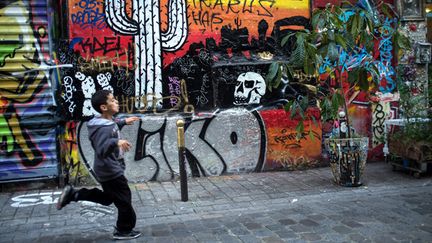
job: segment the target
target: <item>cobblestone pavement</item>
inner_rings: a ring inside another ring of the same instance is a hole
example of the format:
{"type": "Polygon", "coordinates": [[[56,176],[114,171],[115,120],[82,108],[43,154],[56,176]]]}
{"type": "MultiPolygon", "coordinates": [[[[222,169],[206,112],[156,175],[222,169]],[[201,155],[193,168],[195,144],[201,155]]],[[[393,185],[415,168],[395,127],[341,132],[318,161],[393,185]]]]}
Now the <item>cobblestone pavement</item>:
{"type": "MultiPolygon", "coordinates": [[[[189,202],[180,202],[180,182],[155,182],[132,184],[134,206],[136,210],[138,219],[136,229],[143,233],[141,237],[130,242],[320,242],[432,242],[432,179],[430,175],[417,179],[405,173],[392,171],[391,166],[383,162],[368,163],[363,178],[364,186],[353,188],[342,187],[332,184],[330,168],[320,168],[301,171],[260,173],[189,179],[189,202]]],[[[60,193],[60,189],[5,193],[0,193],[0,242],[110,242],[116,215],[116,207],[107,207],[87,202],[72,203],[60,211],[56,210],[55,203],[60,193]]]]}

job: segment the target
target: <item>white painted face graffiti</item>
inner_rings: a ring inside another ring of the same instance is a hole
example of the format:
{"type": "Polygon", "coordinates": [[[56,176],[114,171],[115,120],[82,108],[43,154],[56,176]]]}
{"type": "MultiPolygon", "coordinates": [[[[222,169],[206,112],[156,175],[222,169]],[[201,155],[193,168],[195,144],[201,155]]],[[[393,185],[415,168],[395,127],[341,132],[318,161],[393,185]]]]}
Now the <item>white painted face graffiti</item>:
{"type": "Polygon", "coordinates": [[[239,75],[238,77],[234,94],[234,105],[260,104],[261,97],[265,94],[266,86],[264,79],[260,74],[253,72],[247,72],[239,75]]]}
{"type": "Polygon", "coordinates": [[[75,76],[78,80],[83,81],[86,77],[86,75],[82,74],[84,73],[78,72],[75,74],[75,76]]]}
{"type": "Polygon", "coordinates": [[[109,83],[110,79],[111,79],[111,75],[110,73],[106,73],[106,74],[101,73],[97,75],[97,79],[98,83],[102,86],[102,89],[107,90],[111,90],[109,91],[113,92],[113,89],[109,83]]]}
{"type": "Polygon", "coordinates": [[[94,81],[92,77],[90,76],[89,76],[85,78],[85,79],[82,83],[82,87],[83,93],[86,99],[87,97],[89,100],[96,91],[96,89],[94,81]]]}

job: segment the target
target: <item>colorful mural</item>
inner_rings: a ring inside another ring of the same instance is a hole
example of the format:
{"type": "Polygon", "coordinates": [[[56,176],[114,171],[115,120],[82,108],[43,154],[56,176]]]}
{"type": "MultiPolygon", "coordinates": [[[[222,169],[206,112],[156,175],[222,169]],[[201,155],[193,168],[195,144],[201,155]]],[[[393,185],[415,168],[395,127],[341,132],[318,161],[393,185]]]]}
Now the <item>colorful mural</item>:
{"type": "MultiPolygon", "coordinates": [[[[175,144],[175,120],[186,114],[188,120],[187,135],[191,140],[187,142],[187,157],[189,174],[196,176],[216,175],[227,172],[254,171],[306,168],[319,165],[323,137],[328,136],[327,123],[324,132],[320,124],[307,124],[304,136],[298,141],[291,136],[297,123],[280,107],[290,100],[308,97],[312,114],[318,118],[316,80],[326,80],[325,66],[320,76],[308,76],[298,71],[290,81],[288,77],[282,77],[282,85],[277,89],[269,90],[265,81],[269,65],[274,61],[282,61],[290,55],[294,39],[290,39],[284,48],[279,44],[286,34],[310,27],[310,1],[272,0],[155,0],[148,4],[126,0],[67,0],[62,8],[67,9],[67,35],[56,44],[58,64],[72,64],[72,68],[59,69],[60,88],[56,94],[62,119],[81,121],[78,127],[77,142],[82,162],[91,167],[92,152],[86,138],[85,121],[96,113],[90,102],[91,96],[99,89],[111,90],[119,101],[121,117],[130,114],[141,114],[141,124],[123,131],[135,144],[134,151],[130,153],[131,168],[128,173],[136,180],[168,180],[177,176],[178,165],[175,144]],[[219,145],[214,141],[227,141],[219,145]],[[245,155],[236,157],[234,152],[245,155]]],[[[382,137],[383,123],[381,116],[379,103],[372,106],[369,102],[371,98],[354,90],[351,95],[351,110],[353,127],[362,134],[371,137],[371,148],[377,151],[382,137]]],[[[377,31],[381,36],[375,57],[381,68],[383,80],[377,87],[378,96],[392,94],[395,88],[392,73],[392,44],[387,36],[392,30],[395,20],[388,20],[383,28],[377,31]]],[[[347,54],[340,58],[355,63],[359,56],[352,57],[347,54]]],[[[344,77],[345,73],[338,73],[334,78],[344,77]]]]}
{"type": "MultiPolygon", "coordinates": [[[[275,170],[292,170],[322,165],[322,141],[330,130],[327,126],[306,121],[304,134],[298,139],[294,138],[296,119],[280,108],[290,100],[308,98],[311,116],[319,117],[316,83],[327,79],[324,66],[320,76],[308,76],[298,70],[292,78],[284,77],[278,89],[269,89],[265,81],[270,63],[285,60],[290,56],[295,39],[291,38],[283,48],[280,41],[288,34],[310,26],[310,1],[296,0],[159,0],[143,1],[120,0],[3,0],[0,6],[0,180],[57,176],[60,160],[60,169],[69,179],[85,177],[91,170],[92,154],[86,134],[85,121],[98,113],[92,108],[90,98],[99,89],[111,90],[120,103],[120,116],[141,115],[141,123],[123,128],[122,133],[134,143],[134,149],[128,155],[128,173],[132,181],[169,180],[178,176],[175,120],[186,117],[186,151],[189,175],[208,176],[229,173],[275,170]],[[50,15],[51,7],[56,9],[58,22],[52,24],[50,15]],[[57,32],[56,41],[50,44],[51,27],[57,32]],[[54,75],[50,71],[54,62],[59,66],[54,75]],[[55,52],[55,59],[51,62],[51,52],[55,52]],[[58,118],[53,114],[56,109],[58,118]]],[[[397,113],[393,104],[395,87],[391,41],[388,37],[396,21],[389,18],[384,27],[376,32],[382,37],[376,44],[375,58],[380,67],[383,81],[376,87],[377,97],[368,97],[356,90],[352,90],[350,111],[354,128],[361,134],[369,136],[371,151],[380,151],[385,120],[397,113]]],[[[355,63],[359,56],[352,57],[347,54],[339,58],[355,63]]],[[[345,77],[343,72],[332,78],[345,77]]],[[[314,7],[324,2],[314,1],[314,7]]]]}
{"type": "MultiPolygon", "coordinates": [[[[265,78],[271,60],[284,59],[290,52],[290,47],[281,48],[280,44],[282,37],[288,33],[309,27],[309,1],[244,0],[237,1],[223,0],[188,0],[168,0],[154,1],[150,4],[134,5],[133,1],[69,0],[67,4],[68,12],[68,38],[58,44],[58,59],[60,64],[72,64],[74,68],[60,69],[61,89],[58,94],[63,119],[84,120],[96,114],[90,104],[90,97],[99,89],[110,89],[120,102],[120,111],[123,115],[143,113],[141,124],[123,131],[135,144],[134,151],[130,155],[131,166],[128,172],[133,180],[166,180],[174,178],[178,173],[175,131],[175,120],[180,118],[178,111],[192,114],[186,129],[187,149],[187,158],[190,174],[196,176],[217,175],[228,172],[257,171],[274,169],[279,166],[274,163],[284,163],[285,169],[295,169],[289,163],[272,161],[268,167],[266,157],[268,132],[278,124],[268,125],[266,120],[277,119],[278,113],[266,113],[264,120],[260,115],[266,109],[276,109],[288,99],[311,96],[312,92],[301,83],[313,83],[316,79],[298,74],[296,80],[285,80],[280,89],[269,92],[266,86],[265,78]]],[[[78,128],[78,144],[82,160],[91,167],[92,153],[86,137],[86,129],[82,122],[78,128]]],[[[302,155],[305,165],[315,166],[315,155],[321,153],[319,131],[308,155],[302,155]]],[[[302,153],[294,148],[289,151],[291,160],[302,153]]],[[[279,127],[270,133],[276,135],[279,127]]]]}
{"type": "Polygon", "coordinates": [[[38,10],[47,6],[47,2],[42,0],[20,1],[7,0],[0,3],[0,141],[0,181],[15,180],[48,177],[52,177],[58,175],[56,148],[56,120],[54,116],[54,100],[49,78],[49,74],[46,70],[46,59],[49,55],[48,38],[48,18],[45,12],[38,10]]]}
{"type": "MultiPolygon", "coordinates": [[[[206,110],[219,106],[219,100],[213,97],[219,83],[214,81],[212,76],[215,65],[228,66],[223,63],[237,62],[246,65],[261,65],[255,76],[265,77],[269,58],[286,55],[290,49],[283,50],[280,46],[281,37],[286,33],[307,27],[309,23],[309,1],[303,1],[248,0],[236,1],[221,0],[217,1],[179,0],[170,0],[155,1],[142,7],[133,5],[132,1],[72,0],[67,2],[68,14],[68,39],[59,44],[59,63],[75,65],[73,69],[62,70],[61,79],[65,85],[61,91],[64,117],[79,119],[95,114],[87,101],[97,89],[111,89],[130,112],[145,112],[159,110],[179,109],[178,103],[187,99],[190,106],[198,110],[206,110]],[[180,80],[184,80],[188,93],[181,95],[180,80]],[[145,23],[145,19],[152,19],[150,23],[145,23]],[[153,18],[146,18],[150,13],[153,18]]],[[[239,76],[245,72],[241,70],[237,73],[226,73],[231,76],[225,82],[236,83],[239,76]]],[[[258,96],[264,96],[265,89],[258,96]]],[[[231,100],[235,97],[233,89],[231,100]]]]}
{"type": "Polygon", "coordinates": [[[66,183],[77,184],[81,182],[83,178],[86,178],[89,174],[88,170],[84,163],[81,163],[79,156],[78,146],[77,139],[77,133],[78,129],[77,122],[70,121],[63,125],[59,127],[64,128],[64,130],[59,131],[59,142],[60,160],[61,158],[60,164],[63,176],[65,176],[64,181],[66,183]]]}
{"type": "Polygon", "coordinates": [[[290,170],[310,168],[312,166],[316,166],[326,163],[320,159],[322,159],[321,155],[322,129],[319,120],[320,112],[318,108],[313,108],[308,111],[308,116],[315,116],[316,123],[311,119],[303,121],[305,125],[304,131],[299,138],[296,131],[296,127],[298,123],[298,118],[291,118],[291,114],[282,109],[262,111],[261,114],[265,122],[267,134],[267,139],[268,143],[267,147],[266,162],[264,168],[266,170],[290,170]]]}

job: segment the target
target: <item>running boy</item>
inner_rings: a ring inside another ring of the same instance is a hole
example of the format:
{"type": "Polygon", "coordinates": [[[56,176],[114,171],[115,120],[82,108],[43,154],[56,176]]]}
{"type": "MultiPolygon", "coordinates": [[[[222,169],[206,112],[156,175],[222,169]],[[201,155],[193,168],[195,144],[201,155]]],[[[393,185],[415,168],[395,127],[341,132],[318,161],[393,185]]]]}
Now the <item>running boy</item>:
{"type": "Polygon", "coordinates": [[[134,229],[136,222],[136,215],[131,203],[131,191],[124,175],[125,165],[123,154],[131,149],[131,144],[126,140],[120,139],[119,126],[128,125],[140,119],[137,117],[131,117],[114,122],[113,117],[119,110],[118,102],[110,91],[106,90],[100,90],[94,94],[91,101],[93,108],[101,114],[88,122],[89,139],[95,152],[94,163],[94,169],[98,182],[101,184],[103,191],[97,188],[76,190],[69,185],[66,185],[62,192],[57,204],[57,210],[61,209],[72,201],[80,201],[82,200],[95,202],[107,206],[114,203],[118,210],[118,216],[116,224],[113,234],[113,239],[133,239],[138,237],[142,234],[134,229]]]}

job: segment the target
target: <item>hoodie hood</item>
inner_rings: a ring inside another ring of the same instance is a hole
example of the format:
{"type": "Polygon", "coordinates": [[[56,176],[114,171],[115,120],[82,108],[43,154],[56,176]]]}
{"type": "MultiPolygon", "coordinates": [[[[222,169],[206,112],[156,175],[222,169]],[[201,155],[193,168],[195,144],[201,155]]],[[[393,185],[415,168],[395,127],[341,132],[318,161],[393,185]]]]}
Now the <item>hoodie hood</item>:
{"type": "Polygon", "coordinates": [[[102,126],[111,126],[115,124],[115,122],[111,120],[106,119],[99,116],[97,116],[90,120],[87,124],[89,135],[91,136],[96,130],[102,126]]]}

